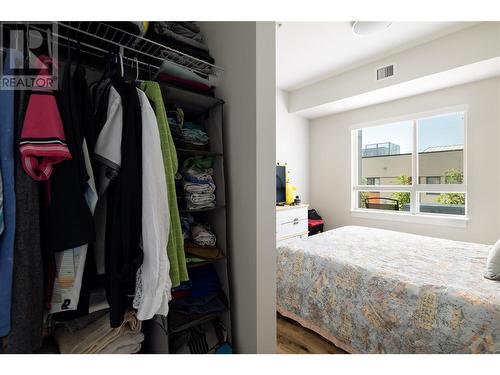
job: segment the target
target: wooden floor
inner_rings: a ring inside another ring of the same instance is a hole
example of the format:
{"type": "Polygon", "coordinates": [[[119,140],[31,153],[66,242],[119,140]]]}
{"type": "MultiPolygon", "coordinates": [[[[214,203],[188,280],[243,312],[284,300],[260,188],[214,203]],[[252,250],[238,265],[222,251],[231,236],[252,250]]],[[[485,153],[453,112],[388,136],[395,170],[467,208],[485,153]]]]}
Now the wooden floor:
{"type": "Polygon", "coordinates": [[[310,330],[302,326],[298,323],[290,319],[284,317],[278,314],[277,319],[277,340],[278,344],[277,351],[278,354],[347,354],[346,352],[326,340],[321,336],[310,330]]]}

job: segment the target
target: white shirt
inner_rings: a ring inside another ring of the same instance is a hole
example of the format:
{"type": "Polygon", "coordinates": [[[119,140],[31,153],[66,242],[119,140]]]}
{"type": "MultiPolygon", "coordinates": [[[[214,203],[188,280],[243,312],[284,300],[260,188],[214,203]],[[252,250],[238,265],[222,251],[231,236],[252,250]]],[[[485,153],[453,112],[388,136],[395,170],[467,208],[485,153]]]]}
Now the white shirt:
{"type": "Polygon", "coordinates": [[[142,232],[142,247],[144,254],[143,263],[137,272],[135,296],[132,306],[137,309],[137,319],[142,320],[152,319],[155,314],[168,315],[168,303],[171,298],[171,282],[169,274],[170,265],[167,254],[167,247],[170,228],[170,219],[167,194],[167,187],[162,155],[158,125],[154,111],[144,91],[138,90],[141,107],[142,125],[142,232]]]}
{"type": "Polygon", "coordinates": [[[108,104],[106,121],[96,141],[94,152],[96,158],[101,164],[97,170],[99,183],[98,190],[98,199],[97,206],[95,210],[95,216],[96,240],[94,248],[94,252],[97,274],[101,275],[105,273],[105,240],[107,209],[107,196],[106,191],[110,182],[110,176],[117,173],[121,165],[121,146],[123,123],[123,109],[120,95],[112,85],[108,93],[108,104]]]}

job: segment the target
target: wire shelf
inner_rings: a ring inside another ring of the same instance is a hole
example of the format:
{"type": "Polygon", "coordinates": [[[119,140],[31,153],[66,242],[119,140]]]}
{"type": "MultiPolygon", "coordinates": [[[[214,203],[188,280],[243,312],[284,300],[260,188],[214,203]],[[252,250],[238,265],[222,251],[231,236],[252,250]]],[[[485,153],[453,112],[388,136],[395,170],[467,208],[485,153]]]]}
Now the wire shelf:
{"type": "MultiPolygon", "coordinates": [[[[69,22],[55,22],[58,30],[52,36],[57,38],[59,44],[65,46],[77,42],[81,47],[82,52],[87,54],[91,60],[102,59],[110,52],[120,52],[127,61],[139,64],[141,70],[156,73],[163,61],[168,60],[189,70],[205,76],[212,75],[219,76],[223,70],[217,66],[165,45],[121,29],[107,22],[96,22],[73,21],[69,22]]],[[[36,29],[35,24],[31,28],[36,29]]]]}

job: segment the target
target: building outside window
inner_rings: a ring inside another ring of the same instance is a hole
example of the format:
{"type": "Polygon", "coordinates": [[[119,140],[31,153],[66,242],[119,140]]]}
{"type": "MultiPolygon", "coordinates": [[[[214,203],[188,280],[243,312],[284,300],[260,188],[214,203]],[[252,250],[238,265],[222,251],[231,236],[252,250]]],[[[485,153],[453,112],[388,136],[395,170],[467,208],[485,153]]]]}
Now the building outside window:
{"type": "Polygon", "coordinates": [[[378,177],[367,177],[366,180],[367,181],[366,184],[369,185],[380,185],[380,178],[378,177]]]}
{"type": "Polygon", "coordinates": [[[425,176],[425,184],[441,184],[441,176],[425,176]]]}
{"type": "Polygon", "coordinates": [[[386,210],[390,207],[396,207],[389,209],[414,215],[427,215],[431,214],[465,216],[467,191],[465,181],[465,111],[443,113],[429,117],[417,117],[398,122],[361,128],[353,130],[353,181],[352,185],[353,197],[353,210],[386,210]],[[367,207],[366,202],[374,203],[367,207]],[[375,184],[377,189],[372,188],[375,184]]]}

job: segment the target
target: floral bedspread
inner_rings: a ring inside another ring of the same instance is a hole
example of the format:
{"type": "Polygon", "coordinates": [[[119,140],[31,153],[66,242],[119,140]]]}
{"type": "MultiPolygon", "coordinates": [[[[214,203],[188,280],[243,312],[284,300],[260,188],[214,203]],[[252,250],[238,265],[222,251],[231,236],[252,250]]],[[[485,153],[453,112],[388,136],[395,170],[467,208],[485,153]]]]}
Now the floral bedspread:
{"type": "Polygon", "coordinates": [[[500,353],[500,282],[483,278],[487,256],[490,246],[439,239],[365,227],[348,226],[329,231],[306,239],[289,241],[277,249],[277,297],[278,311],[322,335],[343,349],[355,353],[500,353]]]}

